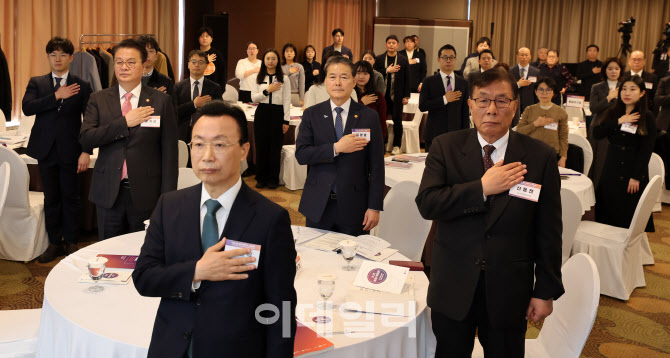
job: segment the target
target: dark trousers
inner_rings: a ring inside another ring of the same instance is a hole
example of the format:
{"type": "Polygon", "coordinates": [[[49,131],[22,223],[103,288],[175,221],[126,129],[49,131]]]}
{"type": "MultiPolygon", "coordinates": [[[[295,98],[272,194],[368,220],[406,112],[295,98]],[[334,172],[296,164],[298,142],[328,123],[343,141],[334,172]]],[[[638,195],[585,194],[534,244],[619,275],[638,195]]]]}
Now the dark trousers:
{"type": "Polygon", "coordinates": [[[387,115],[391,115],[393,123],[393,134],[394,132],[393,145],[395,147],[400,147],[402,142],[403,129],[402,122],[403,106],[401,97],[400,100],[392,101],[388,93],[385,98],[387,105],[387,115]]]}
{"type": "Polygon", "coordinates": [[[251,103],[253,102],[251,98],[251,92],[249,91],[243,90],[239,90],[238,96],[238,100],[244,103],[251,103]]]}
{"type": "Polygon", "coordinates": [[[98,223],[99,240],[103,240],[125,234],[144,230],[144,221],[150,218],[151,210],[139,210],[135,208],[133,204],[129,187],[121,185],[115,202],[112,208],[107,209],[100,206],[96,206],[98,223]]]}
{"type": "Polygon", "coordinates": [[[78,240],[78,233],[80,214],[80,207],[79,184],[77,172],[77,161],[70,163],[62,163],[54,147],[43,160],[38,160],[38,166],[43,187],[44,197],[45,224],[50,244],[59,244],[64,240],[68,244],[76,244],[78,240]]]}
{"type": "Polygon", "coordinates": [[[369,234],[369,231],[363,231],[363,217],[360,221],[360,224],[350,225],[341,222],[337,203],[337,200],[333,199],[329,199],[323,213],[320,221],[316,222],[306,218],[306,226],[314,228],[327,230],[346,234],[354,236],[365,234],[369,234]]]}
{"type": "Polygon", "coordinates": [[[480,342],[484,349],[485,357],[523,358],[525,349],[526,321],[519,322],[518,330],[509,327],[501,328],[493,327],[490,323],[486,306],[485,279],[485,271],[481,271],[480,276],[471,308],[463,321],[453,320],[433,309],[431,315],[433,330],[437,340],[436,358],[454,358],[465,357],[470,358],[473,350],[475,333],[476,331],[480,342]]]}
{"type": "Polygon", "coordinates": [[[256,181],[266,184],[278,184],[281,158],[281,152],[283,144],[283,135],[282,129],[284,114],[282,105],[259,104],[254,117],[254,131],[256,150],[256,181]]]}

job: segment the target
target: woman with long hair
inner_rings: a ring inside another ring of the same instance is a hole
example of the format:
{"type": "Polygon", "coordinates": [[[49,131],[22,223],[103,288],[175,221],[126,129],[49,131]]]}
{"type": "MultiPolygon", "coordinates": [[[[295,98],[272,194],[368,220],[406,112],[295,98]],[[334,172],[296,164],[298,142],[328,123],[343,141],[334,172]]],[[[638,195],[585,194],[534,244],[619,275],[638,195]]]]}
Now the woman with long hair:
{"type": "Polygon", "coordinates": [[[279,53],[274,49],[268,49],[264,54],[260,69],[252,90],[251,96],[253,101],[259,103],[254,116],[254,131],[256,154],[257,181],[256,188],[265,188],[274,189],[278,187],[282,144],[283,146],[283,136],[289,127],[291,96],[291,84],[279,65],[279,53]]]}
{"type": "Polygon", "coordinates": [[[240,90],[238,95],[239,101],[247,103],[251,101],[251,89],[256,78],[254,75],[259,73],[262,61],[257,58],[258,52],[258,46],[255,42],[251,41],[247,43],[247,58],[240,59],[237,64],[235,71],[235,75],[239,80],[239,86],[240,90]]]}
{"type": "MultiPolygon", "coordinates": [[[[636,75],[624,80],[618,91],[618,97],[614,106],[603,113],[602,118],[593,131],[596,139],[608,138],[609,142],[608,150],[603,172],[596,190],[596,198],[595,213],[597,222],[619,227],[628,228],[630,224],[641,195],[649,181],[648,166],[656,136],[656,128],[653,116],[647,107],[647,102],[644,80],[636,75]]],[[[652,216],[650,217],[646,231],[654,231],[652,216]]]]}
{"type": "Polygon", "coordinates": [[[307,92],[312,85],[318,83],[321,69],[321,64],[317,62],[315,57],[316,53],[315,48],[311,45],[307,45],[304,50],[303,56],[304,60],[301,64],[305,72],[305,92],[307,92]]]}
{"type": "Polygon", "coordinates": [[[361,60],[355,64],[357,73],[355,78],[356,84],[355,91],[359,99],[358,102],[376,111],[379,115],[379,119],[384,139],[386,140],[387,136],[386,109],[386,104],[384,94],[377,91],[373,82],[374,72],[371,64],[367,61],[361,60]]]}
{"type": "Polygon", "coordinates": [[[305,89],[305,72],[303,66],[299,63],[295,62],[297,54],[297,49],[291,42],[284,45],[282,52],[282,70],[289,78],[291,85],[291,104],[295,107],[302,107],[304,103],[305,89]]]}

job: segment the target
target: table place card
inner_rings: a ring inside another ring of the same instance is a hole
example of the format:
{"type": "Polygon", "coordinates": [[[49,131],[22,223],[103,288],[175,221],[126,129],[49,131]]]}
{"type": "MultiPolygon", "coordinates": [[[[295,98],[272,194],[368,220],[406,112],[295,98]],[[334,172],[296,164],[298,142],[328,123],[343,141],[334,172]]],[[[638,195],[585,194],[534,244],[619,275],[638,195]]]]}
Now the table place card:
{"type": "Polygon", "coordinates": [[[371,289],[378,291],[396,294],[400,294],[407,279],[409,268],[394,266],[388,264],[369,261],[363,261],[354,281],[354,286],[371,289]]]}
{"type": "Polygon", "coordinates": [[[567,95],[566,103],[566,107],[580,108],[584,108],[585,97],[581,96],[567,95]]]}
{"type": "Polygon", "coordinates": [[[259,245],[242,242],[228,239],[225,245],[224,251],[228,251],[238,249],[244,249],[248,248],[251,249],[251,253],[234,257],[232,258],[251,257],[256,258],[256,262],[248,263],[245,265],[256,265],[258,268],[260,261],[260,256],[261,246],[259,245]]]}

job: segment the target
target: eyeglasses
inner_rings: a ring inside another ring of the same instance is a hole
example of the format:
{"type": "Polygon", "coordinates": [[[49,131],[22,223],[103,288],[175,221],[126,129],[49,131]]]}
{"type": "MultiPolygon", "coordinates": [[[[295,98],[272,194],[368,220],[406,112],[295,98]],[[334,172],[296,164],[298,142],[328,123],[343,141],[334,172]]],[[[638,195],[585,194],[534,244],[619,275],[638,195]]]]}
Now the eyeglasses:
{"type": "Polygon", "coordinates": [[[554,92],[552,88],[540,89],[539,87],[536,91],[541,94],[550,94],[554,92]]]}
{"type": "Polygon", "coordinates": [[[481,108],[485,108],[489,107],[492,101],[495,102],[495,106],[498,108],[506,108],[510,106],[510,103],[514,100],[507,98],[501,98],[494,100],[492,100],[488,98],[476,98],[472,100],[474,100],[477,107],[481,108]]]}
{"type": "Polygon", "coordinates": [[[193,60],[189,61],[190,64],[195,65],[204,65],[205,63],[205,61],[201,60],[193,60]]]}
{"type": "Polygon", "coordinates": [[[212,151],[217,154],[221,154],[225,152],[227,148],[235,144],[228,144],[224,142],[215,142],[211,143],[199,142],[192,142],[187,145],[196,153],[200,154],[204,153],[207,147],[210,146],[212,147],[212,151]]]}
{"type": "Polygon", "coordinates": [[[137,61],[135,60],[129,60],[127,61],[117,61],[116,60],[115,65],[117,68],[121,68],[125,65],[123,64],[127,65],[128,68],[131,69],[135,68],[137,64],[137,61]]]}
{"type": "Polygon", "coordinates": [[[456,56],[442,56],[439,58],[445,61],[452,61],[456,59],[456,56]]]}

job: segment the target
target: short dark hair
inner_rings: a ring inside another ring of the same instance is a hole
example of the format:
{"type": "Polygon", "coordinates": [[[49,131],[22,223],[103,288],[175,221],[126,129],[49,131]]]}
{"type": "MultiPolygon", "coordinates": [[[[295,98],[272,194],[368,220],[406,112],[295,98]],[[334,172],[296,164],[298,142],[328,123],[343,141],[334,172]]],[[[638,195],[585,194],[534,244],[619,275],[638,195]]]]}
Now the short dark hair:
{"type": "Polygon", "coordinates": [[[439,59],[442,55],[442,51],[447,50],[451,50],[453,51],[455,56],[457,56],[455,47],[454,46],[450,44],[446,44],[441,47],[438,52],[438,57],[439,59]]]}
{"type": "Polygon", "coordinates": [[[229,104],[219,98],[208,102],[197,109],[193,127],[201,117],[206,116],[214,117],[227,116],[225,115],[232,117],[237,123],[240,136],[239,142],[240,146],[249,141],[248,129],[247,124],[247,119],[244,111],[237,106],[229,104]]]}
{"type": "Polygon", "coordinates": [[[332,37],[336,36],[337,33],[340,33],[343,37],[344,35],[344,33],[342,29],[338,28],[337,28],[332,31],[332,37]]]}
{"type": "Polygon", "coordinates": [[[625,65],[624,67],[624,65],[618,57],[612,57],[608,58],[603,62],[601,74],[603,80],[607,80],[606,70],[610,63],[614,63],[618,65],[620,69],[620,74],[618,80],[622,80],[621,79],[624,74],[625,65]]]}
{"type": "Polygon", "coordinates": [[[188,57],[188,61],[190,61],[193,56],[198,56],[204,58],[206,64],[210,64],[209,63],[208,57],[206,52],[201,50],[193,50],[189,52],[188,57]]]}
{"type": "Polygon", "coordinates": [[[324,67],[328,61],[331,57],[343,57],[342,53],[339,51],[331,50],[326,52],[326,53],[322,59],[321,65],[324,70],[320,71],[317,84],[322,84],[325,80],[326,74],[325,67],[324,67]]]}
{"type": "Polygon", "coordinates": [[[256,45],[257,49],[259,47],[257,43],[254,41],[250,41],[246,43],[246,47],[248,48],[250,44],[252,44],[256,45]]]}
{"type": "Polygon", "coordinates": [[[209,36],[213,38],[214,37],[214,33],[212,29],[212,28],[205,26],[199,29],[197,33],[199,38],[202,34],[206,32],[209,36]]]}
{"type": "Polygon", "coordinates": [[[396,41],[396,42],[400,42],[399,41],[396,35],[392,34],[392,35],[387,36],[385,40],[385,43],[389,41],[388,40],[392,39],[396,41]]]}
{"type": "Polygon", "coordinates": [[[510,66],[506,63],[502,62],[495,63],[497,64],[492,67],[495,68],[502,68],[507,71],[509,72],[510,70],[510,66]]]}
{"type": "Polygon", "coordinates": [[[536,91],[540,84],[544,83],[544,84],[550,88],[556,93],[560,92],[560,88],[557,92],[558,87],[557,83],[550,77],[543,76],[538,78],[536,83],[535,85],[536,91]]]}
{"type": "Polygon", "coordinates": [[[138,42],[146,48],[147,44],[152,49],[156,50],[160,49],[158,43],[154,37],[146,35],[141,35],[137,40],[138,42]]]}
{"type": "Polygon", "coordinates": [[[298,54],[296,46],[291,43],[288,43],[283,46],[281,54],[282,64],[286,64],[286,60],[285,53],[288,48],[292,49],[294,53],[294,62],[297,62],[297,58],[298,54]]]}
{"type": "Polygon", "coordinates": [[[411,35],[411,37],[415,40],[419,39],[418,38],[418,36],[416,35],[411,35]]]}
{"type": "Polygon", "coordinates": [[[517,99],[519,90],[515,80],[510,73],[503,68],[498,67],[480,73],[474,72],[469,75],[470,87],[470,97],[472,97],[476,89],[486,87],[496,82],[507,82],[511,88],[513,101],[517,99]]]}
{"type": "Polygon", "coordinates": [[[403,43],[409,41],[414,42],[414,40],[412,36],[405,36],[403,39],[403,43]]]}
{"type": "Polygon", "coordinates": [[[550,52],[555,52],[557,57],[560,57],[559,51],[555,49],[550,49],[547,51],[547,55],[550,52]]]}
{"type": "Polygon", "coordinates": [[[46,46],[46,53],[49,54],[54,51],[59,50],[73,56],[74,51],[74,47],[72,43],[69,39],[56,36],[49,40],[46,46]]]}
{"type": "Polygon", "coordinates": [[[493,59],[493,53],[490,49],[486,49],[484,50],[480,53],[479,53],[478,57],[481,61],[481,58],[482,54],[487,53],[489,53],[493,59]]]}
{"type": "Polygon", "coordinates": [[[134,39],[125,39],[117,44],[113,49],[113,54],[114,58],[117,51],[122,48],[126,48],[135,49],[140,52],[141,58],[142,63],[146,62],[148,54],[145,46],[144,46],[134,39]]]}
{"type": "Polygon", "coordinates": [[[323,69],[324,74],[327,74],[329,66],[337,64],[342,64],[346,65],[350,67],[352,76],[356,76],[356,68],[350,59],[347,58],[343,56],[331,56],[327,61],[324,66],[324,71],[323,69]]]}
{"type": "Polygon", "coordinates": [[[598,46],[594,44],[591,44],[587,46],[586,49],[587,51],[591,48],[593,47],[594,48],[599,52],[599,48],[598,46]]]}
{"type": "Polygon", "coordinates": [[[491,39],[487,37],[482,37],[476,42],[476,46],[478,46],[483,43],[486,43],[490,48],[491,46],[491,39]]]}

